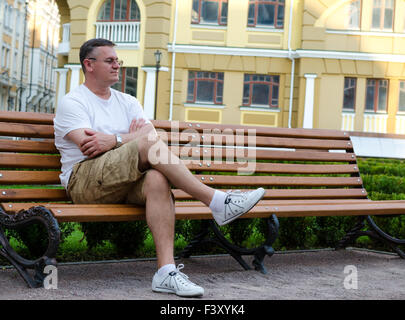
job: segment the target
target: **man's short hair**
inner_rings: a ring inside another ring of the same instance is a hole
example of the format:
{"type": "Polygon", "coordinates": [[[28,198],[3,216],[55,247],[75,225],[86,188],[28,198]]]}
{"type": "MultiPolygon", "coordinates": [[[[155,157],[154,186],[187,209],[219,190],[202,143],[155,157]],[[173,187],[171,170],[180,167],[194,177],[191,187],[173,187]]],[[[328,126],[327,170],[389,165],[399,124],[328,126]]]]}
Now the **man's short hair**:
{"type": "Polygon", "coordinates": [[[87,58],[88,58],[95,48],[105,46],[114,47],[115,45],[116,44],[111,41],[106,39],[100,38],[94,38],[96,39],[91,39],[85,42],[80,48],[80,54],[79,52],[80,62],[84,73],[85,71],[86,73],[85,67],[83,61],[87,58]]]}

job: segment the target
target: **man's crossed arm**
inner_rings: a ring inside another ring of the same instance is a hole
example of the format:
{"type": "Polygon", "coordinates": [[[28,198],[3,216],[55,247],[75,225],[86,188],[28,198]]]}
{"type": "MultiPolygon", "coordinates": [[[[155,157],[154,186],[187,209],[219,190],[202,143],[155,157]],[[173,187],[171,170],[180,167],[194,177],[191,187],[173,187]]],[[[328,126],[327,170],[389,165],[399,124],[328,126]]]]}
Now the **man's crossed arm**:
{"type": "MultiPolygon", "coordinates": [[[[83,154],[89,158],[93,158],[114,148],[116,144],[116,136],[112,134],[108,134],[100,132],[87,128],[81,128],[73,130],[67,134],[67,138],[73,141],[80,149],[83,154]]],[[[156,134],[156,132],[152,124],[146,123],[144,119],[133,119],[129,128],[129,132],[121,135],[124,144],[143,135],[149,134],[153,130],[156,134]]]]}

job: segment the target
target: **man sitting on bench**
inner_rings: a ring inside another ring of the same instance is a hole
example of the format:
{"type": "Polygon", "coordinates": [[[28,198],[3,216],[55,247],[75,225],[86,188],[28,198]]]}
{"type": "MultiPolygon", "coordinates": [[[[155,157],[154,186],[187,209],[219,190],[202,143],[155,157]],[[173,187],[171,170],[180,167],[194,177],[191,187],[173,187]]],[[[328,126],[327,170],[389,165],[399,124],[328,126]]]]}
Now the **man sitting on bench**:
{"type": "Polygon", "coordinates": [[[119,70],[122,63],[117,57],[113,42],[103,39],[91,39],[83,44],[80,49],[80,60],[85,77],[85,82],[64,96],[58,106],[54,120],[55,136],[55,144],[61,155],[62,170],[61,181],[74,203],[129,203],[145,206],[146,219],[152,234],[156,248],[158,270],[152,279],[152,291],[174,293],[180,296],[203,296],[204,289],[190,281],[187,276],[180,271],[181,265],[176,268],[174,260],[174,237],[175,209],[170,184],[186,192],[209,207],[216,222],[220,225],[227,224],[250,210],[264,195],[264,188],[248,192],[224,192],[213,189],[197,180],[177,156],[172,153],[164,142],[159,139],[153,125],[146,117],[140,104],[136,98],[109,87],[119,81],[119,70]],[[152,147],[160,152],[149,152],[152,147]]]}

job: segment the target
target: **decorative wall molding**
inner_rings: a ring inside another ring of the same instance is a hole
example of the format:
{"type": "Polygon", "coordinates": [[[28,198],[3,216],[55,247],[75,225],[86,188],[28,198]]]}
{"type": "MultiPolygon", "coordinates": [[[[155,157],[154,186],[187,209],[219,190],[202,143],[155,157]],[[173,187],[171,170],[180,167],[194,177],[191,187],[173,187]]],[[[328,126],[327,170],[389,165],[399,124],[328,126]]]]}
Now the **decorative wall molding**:
{"type": "Polygon", "coordinates": [[[189,45],[176,44],[174,47],[169,43],[167,47],[169,52],[199,54],[225,55],[238,56],[272,57],[275,58],[288,58],[292,57],[297,58],[311,58],[334,59],[339,59],[365,61],[375,61],[394,62],[405,63],[405,55],[356,52],[333,51],[319,50],[294,50],[292,51],[277,49],[248,48],[236,47],[221,47],[211,46],[189,45]]]}

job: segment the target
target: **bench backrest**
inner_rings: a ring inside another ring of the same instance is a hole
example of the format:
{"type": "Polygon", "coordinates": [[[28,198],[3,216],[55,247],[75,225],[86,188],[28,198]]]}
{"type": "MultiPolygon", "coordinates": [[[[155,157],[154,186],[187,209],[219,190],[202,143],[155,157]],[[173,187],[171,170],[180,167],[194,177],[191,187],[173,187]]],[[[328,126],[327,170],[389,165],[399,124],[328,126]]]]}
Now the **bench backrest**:
{"type": "MultiPolygon", "coordinates": [[[[179,155],[199,180],[216,188],[236,189],[247,189],[262,186],[267,189],[265,199],[366,199],[367,194],[363,186],[349,134],[342,131],[311,129],[294,129],[196,123],[156,120],[154,124],[163,140],[167,141],[174,153],[179,155]]],[[[0,202],[50,202],[69,201],[66,194],[59,181],[60,167],[60,156],[54,145],[53,115],[49,114],[1,111],[0,116],[0,202]]],[[[189,195],[180,190],[174,190],[175,197],[180,200],[192,199],[189,195]]]]}

